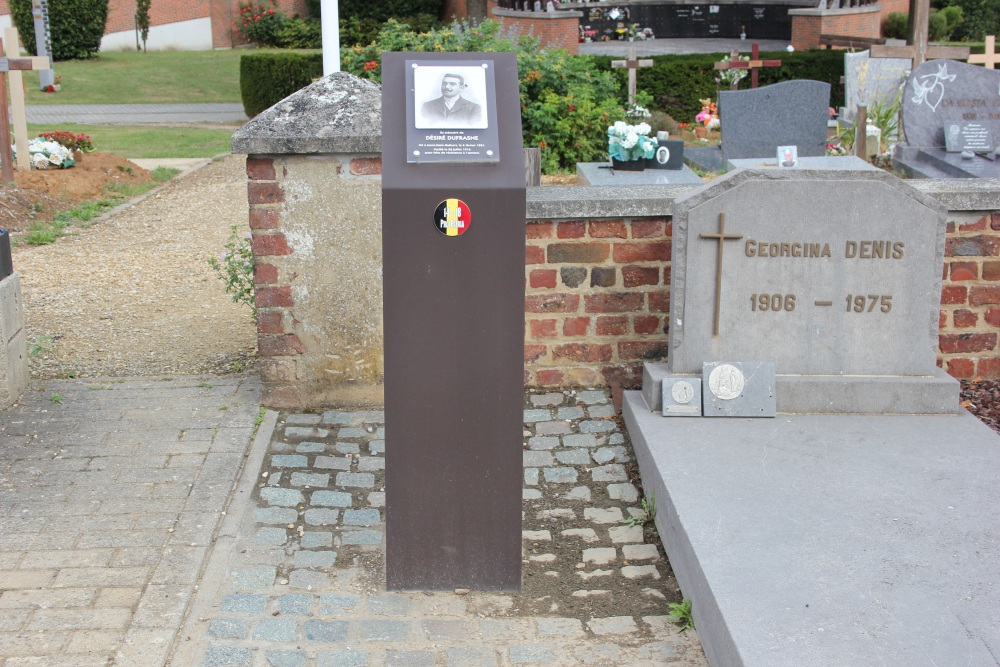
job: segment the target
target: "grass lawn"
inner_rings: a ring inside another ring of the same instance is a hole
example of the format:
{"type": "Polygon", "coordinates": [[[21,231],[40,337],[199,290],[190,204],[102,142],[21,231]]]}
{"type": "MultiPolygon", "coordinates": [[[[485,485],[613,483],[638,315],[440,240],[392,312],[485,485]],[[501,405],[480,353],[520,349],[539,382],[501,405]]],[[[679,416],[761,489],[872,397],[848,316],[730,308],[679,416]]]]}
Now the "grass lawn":
{"type": "Polygon", "coordinates": [[[235,128],[209,129],[198,127],[125,126],[111,125],[82,125],[66,123],[55,125],[28,125],[28,136],[33,139],[41,132],[63,130],[90,135],[93,144],[97,152],[114,154],[127,158],[190,158],[209,157],[230,152],[230,140],[235,128]]]}
{"type": "Polygon", "coordinates": [[[25,72],[25,85],[27,89],[27,104],[108,104],[240,102],[239,62],[243,49],[207,51],[125,52],[106,52],[91,60],[56,62],[54,68],[55,74],[61,78],[61,92],[43,93],[38,90],[38,72],[25,72]]]}

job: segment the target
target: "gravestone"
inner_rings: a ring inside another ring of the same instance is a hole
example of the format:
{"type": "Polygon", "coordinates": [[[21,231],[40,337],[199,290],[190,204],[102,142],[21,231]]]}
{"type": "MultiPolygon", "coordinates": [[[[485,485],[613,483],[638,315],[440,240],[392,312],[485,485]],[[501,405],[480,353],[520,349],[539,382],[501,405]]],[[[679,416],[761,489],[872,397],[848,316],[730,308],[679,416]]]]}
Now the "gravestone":
{"type": "Polygon", "coordinates": [[[0,411],[16,402],[27,388],[29,382],[27,344],[19,275],[14,271],[11,259],[9,232],[0,228],[0,411]]]}
{"type": "Polygon", "coordinates": [[[659,377],[689,374],[701,376],[706,362],[773,362],[776,375],[778,412],[953,413],[957,410],[957,383],[935,366],[944,243],[944,206],[881,170],[838,171],[769,169],[734,171],[674,202],[671,278],[669,363],[647,365],[646,399],[652,410],[659,410],[659,377]]]}
{"type": "Polygon", "coordinates": [[[828,83],[806,80],[783,82],[751,90],[735,91],[719,91],[719,108],[722,139],[722,152],[724,160],[739,158],[756,158],[774,156],[778,146],[793,145],[798,146],[798,156],[824,156],[829,115],[830,87],[828,83]]]}
{"type": "Polygon", "coordinates": [[[516,60],[511,53],[386,53],[382,61],[382,216],[384,308],[385,424],[389,444],[386,455],[386,577],[389,590],[516,590],[520,588],[522,475],[525,185],[516,60]],[[450,116],[437,101],[455,92],[467,102],[454,101],[450,116]]]}
{"type": "Polygon", "coordinates": [[[840,109],[840,118],[847,123],[853,123],[857,106],[866,105],[870,108],[877,103],[890,104],[901,92],[911,67],[910,59],[894,58],[871,58],[868,50],[858,52],[845,54],[845,106],[840,109]]]}
{"type": "Polygon", "coordinates": [[[932,60],[924,63],[912,72],[905,85],[900,114],[905,143],[898,147],[894,155],[894,165],[913,176],[951,178],[1000,178],[1000,163],[987,156],[962,157],[958,152],[947,152],[946,130],[964,124],[974,124],[971,132],[979,133],[977,145],[984,146],[988,143],[995,147],[1000,145],[1000,71],[950,60],[932,60]],[[977,132],[976,127],[985,128],[985,133],[977,132]]]}

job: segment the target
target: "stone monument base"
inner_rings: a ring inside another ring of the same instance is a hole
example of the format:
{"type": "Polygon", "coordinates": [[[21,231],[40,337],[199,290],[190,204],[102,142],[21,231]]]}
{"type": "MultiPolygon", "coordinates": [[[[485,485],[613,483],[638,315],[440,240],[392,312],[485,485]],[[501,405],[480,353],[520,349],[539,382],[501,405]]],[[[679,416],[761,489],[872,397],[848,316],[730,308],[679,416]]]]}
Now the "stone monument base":
{"type": "Polygon", "coordinates": [[[940,147],[929,147],[923,148],[904,146],[897,146],[893,156],[893,167],[913,178],[951,179],[956,178],[1000,178],[1000,158],[994,161],[977,155],[970,159],[962,158],[960,153],[947,151],[940,147]]]}
{"type": "Polygon", "coordinates": [[[804,665],[877,665],[888,667],[991,665],[1000,653],[1000,605],[995,582],[1000,581],[1000,545],[997,541],[995,508],[1000,505],[1000,438],[971,415],[935,416],[778,415],[775,419],[664,418],[650,410],[639,392],[625,392],[623,415],[640,465],[646,498],[655,497],[657,527],[684,596],[691,599],[697,630],[710,664],[749,667],[800,667],[804,665]]]}
{"type": "Polygon", "coordinates": [[[19,399],[29,384],[27,344],[23,313],[19,274],[15,272],[0,281],[0,342],[3,346],[0,350],[0,409],[8,407],[19,399]]]}
{"type": "MultiPolygon", "coordinates": [[[[933,376],[865,376],[843,375],[815,376],[776,374],[775,387],[778,413],[797,414],[826,414],[953,415],[959,412],[959,382],[939,368],[933,376]]],[[[651,411],[658,413],[662,410],[662,380],[666,375],[678,376],[683,374],[671,373],[666,363],[646,362],[644,366],[644,374],[642,394],[651,411]]],[[[699,374],[692,374],[691,378],[701,378],[699,374]]]]}

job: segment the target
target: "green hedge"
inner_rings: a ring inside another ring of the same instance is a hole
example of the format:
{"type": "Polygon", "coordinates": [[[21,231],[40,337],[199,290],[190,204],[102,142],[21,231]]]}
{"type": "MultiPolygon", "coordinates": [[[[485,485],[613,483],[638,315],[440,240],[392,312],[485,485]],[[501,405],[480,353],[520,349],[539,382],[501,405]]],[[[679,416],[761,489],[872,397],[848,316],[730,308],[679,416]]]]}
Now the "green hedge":
{"type": "Polygon", "coordinates": [[[248,117],[253,117],[293,93],[308,85],[321,76],[323,71],[322,52],[301,52],[285,50],[260,50],[242,55],[240,61],[240,84],[243,106],[248,117]]]}
{"type": "MultiPolygon", "coordinates": [[[[60,61],[93,58],[99,50],[107,20],[109,0],[49,0],[48,7],[53,60],[60,61]]],[[[31,0],[11,0],[10,5],[13,22],[18,31],[24,46],[31,55],[37,55],[31,4],[31,0]]]]}
{"type": "MultiPolygon", "coordinates": [[[[653,108],[666,111],[679,122],[692,123],[701,107],[698,99],[707,98],[715,100],[720,89],[729,89],[715,82],[714,63],[722,59],[725,54],[666,55],[653,57],[654,67],[640,69],[637,76],[637,88],[653,96],[653,108]]],[[[775,59],[783,61],[781,68],[765,68],[760,70],[760,86],[794,79],[810,79],[831,83],[831,106],[838,107],[844,103],[844,87],[840,80],[844,73],[844,51],[826,50],[794,52],[767,52],[759,54],[762,59],[775,59]]],[[[626,70],[611,70],[610,62],[616,58],[608,56],[595,56],[593,60],[598,69],[613,71],[623,83],[628,80],[626,70]]],[[[749,89],[750,81],[749,75],[740,84],[740,89],[749,89]]]]}

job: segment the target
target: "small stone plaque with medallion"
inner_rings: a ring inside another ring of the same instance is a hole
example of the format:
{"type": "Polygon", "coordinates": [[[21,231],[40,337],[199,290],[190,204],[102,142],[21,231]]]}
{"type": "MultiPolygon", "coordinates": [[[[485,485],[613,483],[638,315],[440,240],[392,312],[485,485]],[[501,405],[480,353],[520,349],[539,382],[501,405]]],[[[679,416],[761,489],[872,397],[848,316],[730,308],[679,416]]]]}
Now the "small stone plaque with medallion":
{"type": "Polygon", "coordinates": [[[775,366],[772,362],[705,362],[703,368],[703,411],[705,417],[774,417],[776,413],[775,366]]]}
{"type": "Polygon", "coordinates": [[[664,417],[681,416],[691,416],[700,417],[702,413],[702,380],[691,376],[677,377],[666,376],[662,381],[662,413],[664,417]]]}

